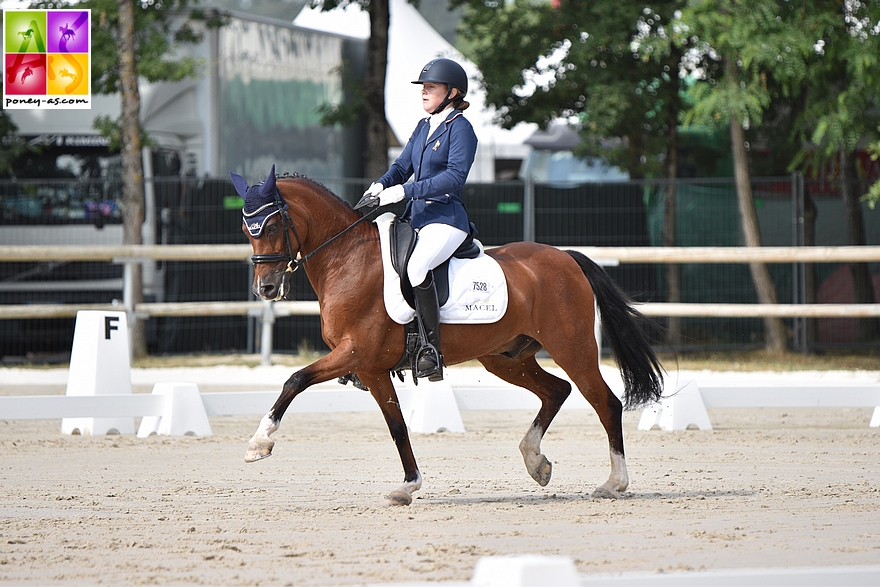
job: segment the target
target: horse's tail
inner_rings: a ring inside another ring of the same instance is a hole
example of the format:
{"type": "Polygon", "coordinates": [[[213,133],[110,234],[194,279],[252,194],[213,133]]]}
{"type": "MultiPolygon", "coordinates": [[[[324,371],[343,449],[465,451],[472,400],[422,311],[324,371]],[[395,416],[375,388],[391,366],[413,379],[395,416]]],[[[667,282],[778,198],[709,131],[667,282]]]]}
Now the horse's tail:
{"type": "Polygon", "coordinates": [[[645,334],[639,326],[638,321],[645,321],[646,317],[633,307],[629,298],[602,268],[586,256],[576,251],[566,251],[579,265],[592,287],[606,335],[616,360],[625,388],[624,401],[626,409],[632,409],[651,402],[659,401],[663,391],[662,367],[645,334]]]}

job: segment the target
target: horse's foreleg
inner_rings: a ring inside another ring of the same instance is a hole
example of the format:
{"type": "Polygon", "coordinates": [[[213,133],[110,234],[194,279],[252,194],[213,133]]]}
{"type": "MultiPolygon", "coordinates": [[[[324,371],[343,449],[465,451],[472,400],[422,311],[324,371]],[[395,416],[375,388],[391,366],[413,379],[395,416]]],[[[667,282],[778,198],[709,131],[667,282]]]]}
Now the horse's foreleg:
{"type": "Polygon", "coordinates": [[[530,390],[541,399],[542,405],[535,419],[519,445],[519,449],[523,457],[526,468],[532,478],[541,486],[547,486],[552,475],[552,464],[541,452],[540,442],[571,390],[571,385],[566,381],[552,375],[541,368],[533,356],[514,359],[499,355],[491,355],[479,358],[480,362],[491,372],[507,382],[530,390]]]}
{"type": "Polygon", "coordinates": [[[311,384],[312,379],[309,375],[310,366],[293,374],[284,385],[281,394],[267,414],[263,416],[255,433],[249,442],[244,462],[254,462],[271,456],[275,443],[269,436],[279,428],[282,417],[286,410],[295,397],[311,384]]]}
{"type": "Polygon", "coordinates": [[[349,354],[347,348],[337,347],[334,351],[310,365],[294,373],[284,384],[281,393],[273,406],[266,415],[262,418],[257,430],[250,440],[245,457],[245,462],[254,462],[271,456],[275,443],[270,437],[278,428],[285,411],[296,396],[310,386],[314,384],[330,380],[344,375],[348,373],[345,362],[349,354]]]}
{"type": "Polygon", "coordinates": [[[254,462],[270,456],[275,443],[269,436],[278,429],[280,423],[280,419],[276,420],[273,416],[273,412],[269,411],[261,420],[257,430],[250,440],[245,457],[245,462],[254,462]]]}
{"type": "Polygon", "coordinates": [[[405,474],[404,483],[384,497],[384,504],[390,506],[405,506],[411,504],[413,493],[421,488],[422,478],[416,462],[408,435],[408,430],[401,411],[398,398],[392,382],[388,373],[384,373],[379,376],[358,375],[361,380],[368,388],[379,406],[398,451],[405,474]]]}

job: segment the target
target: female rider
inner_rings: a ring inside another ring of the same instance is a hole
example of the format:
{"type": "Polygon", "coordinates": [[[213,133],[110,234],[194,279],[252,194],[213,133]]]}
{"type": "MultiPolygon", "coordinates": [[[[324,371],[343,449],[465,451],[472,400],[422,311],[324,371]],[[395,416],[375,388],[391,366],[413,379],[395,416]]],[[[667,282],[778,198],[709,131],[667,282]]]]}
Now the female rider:
{"type": "Polygon", "coordinates": [[[402,218],[408,219],[417,232],[416,245],[407,266],[408,277],[414,289],[415,309],[423,341],[417,355],[417,377],[427,377],[431,381],[443,380],[442,357],[440,353],[439,310],[436,291],[430,271],[451,257],[472,230],[462,199],[462,189],[474,160],[477,146],[477,139],[472,126],[462,113],[470,104],[464,100],[468,87],[467,74],[459,64],[449,59],[434,59],[424,66],[418,79],[412,83],[422,85],[421,97],[423,108],[430,115],[419,121],[401,154],[386,173],[368,188],[364,196],[378,197],[380,207],[406,200],[406,206],[402,218]],[[413,176],[413,182],[406,183],[413,176]]]}

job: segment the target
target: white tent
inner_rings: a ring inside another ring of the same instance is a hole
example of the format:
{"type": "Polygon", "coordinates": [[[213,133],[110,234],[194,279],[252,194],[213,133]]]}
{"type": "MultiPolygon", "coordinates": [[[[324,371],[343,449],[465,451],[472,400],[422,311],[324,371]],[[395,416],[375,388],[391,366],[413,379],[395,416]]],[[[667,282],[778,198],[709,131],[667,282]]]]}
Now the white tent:
{"type": "MultiPolygon", "coordinates": [[[[523,143],[536,129],[538,125],[521,123],[511,130],[502,129],[492,123],[494,111],[486,107],[485,93],[477,84],[480,74],[476,66],[453,48],[421,15],[407,0],[390,0],[390,19],[387,74],[386,79],[386,118],[401,145],[407,141],[419,119],[426,116],[420,101],[420,86],[409,83],[417,78],[424,64],[437,57],[447,57],[461,64],[470,78],[468,97],[471,106],[465,114],[473,125],[479,141],[477,156],[469,176],[470,181],[493,181],[495,177],[495,159],[525,159],[532,148],[523,143]]],[[[296,26],[364,39],[369,38],[369,15],[353,3],[345,7],[325,12],[305,6],[293,21],[296,26]]]]}

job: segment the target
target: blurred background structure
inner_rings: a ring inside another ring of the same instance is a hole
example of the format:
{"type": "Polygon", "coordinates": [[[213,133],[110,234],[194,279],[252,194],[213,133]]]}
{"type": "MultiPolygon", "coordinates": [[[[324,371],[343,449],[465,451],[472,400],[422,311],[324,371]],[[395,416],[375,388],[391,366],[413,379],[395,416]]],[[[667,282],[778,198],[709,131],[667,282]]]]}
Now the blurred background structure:
{"type": "MultiPolygon", "coordinates": [[[[223,14],[223,26],[203,28],[198,42],[176,47],[180,56],[192,57],[202,65],[198,75],[172,82],[140,82],[142,128],[151,141],[144,149],[145,244],[243,244],[239,200],[227,177],[232,170],[255,184],[275,165],[278,171],[309,175],[352,204],[372,180],[364,169],[365,129],[363,114],[348,124],[327,124],[327,108],[357,101],[357,80],[365,73],[370,32],[368,14],[355,5],[323,12],[300,1],[269,2],[226,0],[199,4],[223,14]]],[[[559,246],[663,247],[670,200],[674,203],[674,243],[678,246],[744,246],[745,242],[739,218],[734,154],[725,133],[705,127],[681,125],[673,176],[636,172],[607,155],[622,145],[620,136],[605,136],[592,151],[584,149],[584,115],[498,124],[499,111],[477,63],[460,52],[462,23],[476,14],[468,2],[421,2],[417,8],[405,0],[390,0],[386,108],[390,161],[396,156],[421,113],[417,87],[410,84],[424,63],[437,56],[450,56],[463,62],[473,82],[467,115],[477,129],[481,149],[465,190],[465,202],[483,243],[490,246],[518,240],[533,240],[559,246]]],[[[4,113],[15,128],[3,138],[9,165],[0,171],[0,245],[118,245],[122,243],[122,159],[113,142],[93,127],[96,116],[119,117],[119,95],[95,95],[92,112],[15,110],[4,113]]],[[[780,157],[772,138],[757,133],[748,148],[753,170],[765,175],[749,177],[763,246],[838,246],[852,244],[850,211],[840,193],[862,194],[880,175],[880,166],[862,139],[852,152],[857,175],[849,177],[834,165],[814,166],[806,173],[767,163],[780,157]]],[[[0,304],[108,304],[122,297],[122,265],[102,262],[35,262],[25,259],[0,263],[0,304]]],[[[748,264],[680,264],[673,299],[665,263],[638,263],[606,268],[635,301],[753,303],[758,302],[748,264]]],[[[144,262],[144,298],[160,302],[251,300],[249,264],[229,261],[144,262]]],[[[260,324],[256,317],[156,317],[146,321],[147,350],[151,354],[259,352],[260,324]]],[[[853,303],[858,287],[849,263],[768,265],[780,303],[853,303]]],[[[8,362],[68,359],[74,318],[0,319],[0,360],[8,362]]],[[[676,340],[656,340],[679,349],[761,348],[767,324],[760,318],[680,318],[676,340]]],[[[877,331],[861,327],[872,318],[786,319],[787,330],[806,329],[805,349],[870,348],[878,343],[877,331]]],[[[325,349],[317,316],[288,316],[275,322],[275,353],[325,349]]],[[[880,245],[880,213],[859,201],[864,245],[880,245]]],[[[880,262],[865,263],[876,303],[880,303],[880,262]]],[[[303,273],[294,277],[297,300],[315,299],[303,273]]],[[[534,2],[535,9],[552,8],[553,3],[534,2]]]]}

